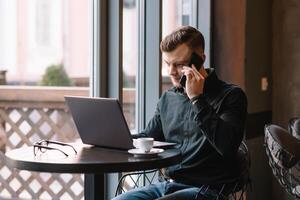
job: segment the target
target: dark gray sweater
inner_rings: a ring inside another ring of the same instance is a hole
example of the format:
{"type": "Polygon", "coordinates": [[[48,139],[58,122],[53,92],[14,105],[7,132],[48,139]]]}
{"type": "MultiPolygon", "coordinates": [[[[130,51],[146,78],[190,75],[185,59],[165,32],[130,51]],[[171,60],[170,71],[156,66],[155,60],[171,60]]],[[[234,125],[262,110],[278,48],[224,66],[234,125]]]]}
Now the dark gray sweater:
{"type": "Polygon", "coordinates": [[[239,146],[242,140],[247,112],[247,100],[246,96],[242,90],[236,86],[224,82],[218,79],[213,69],[207,69],[209,75],[205,81],[204,90],[203,95],[199,96],[195,104],[192,104],[187,95],[175,87],[165,92],[161,97],[157,105],[157,109],[154,116],[140,136],[154,137],[156,140],[174,142],[178,144],[176,148],[180,149],[182,153],[183,159],[181,163],[166,169],[166,175],[178,182],[196,186],[200,186],[204,184],[220,184],[228,180],[238,176],[238,165],[236,159],[236,154],[239,146]]]}

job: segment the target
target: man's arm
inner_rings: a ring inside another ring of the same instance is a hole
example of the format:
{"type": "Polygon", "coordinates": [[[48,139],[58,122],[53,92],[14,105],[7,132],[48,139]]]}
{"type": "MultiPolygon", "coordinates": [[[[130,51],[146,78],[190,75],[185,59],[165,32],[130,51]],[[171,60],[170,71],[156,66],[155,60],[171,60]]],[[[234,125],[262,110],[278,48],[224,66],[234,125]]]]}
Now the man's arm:
{"type": "Polygon", "coordinates": [[[212,145],[220,155],[224,156],[229,155],[236,152],[243,138],[244,129],[246,120],[247,110],[247,100],[246,96],[242,90],[238,88],[234,88],[228,95],[224,100],[218,113],[212,106],[208,104],[205,98],[205,95],[200,95],[198,99],[193,102],[193,107],[196,112],[196,114],[194,118],[197,122],[202,132],[207,138],[212,145]]]}
{"type": "Polygon", "coordinates": [[[165,141],[163,133],[162,128],[160,117],[160,112],[157,105],[157,108],[155,114],[149,122],[147,126],[142,132],[138,134],[133,136],[133,138],[146,137],[153,137],[155,140],[160,141],[165,141]]]}

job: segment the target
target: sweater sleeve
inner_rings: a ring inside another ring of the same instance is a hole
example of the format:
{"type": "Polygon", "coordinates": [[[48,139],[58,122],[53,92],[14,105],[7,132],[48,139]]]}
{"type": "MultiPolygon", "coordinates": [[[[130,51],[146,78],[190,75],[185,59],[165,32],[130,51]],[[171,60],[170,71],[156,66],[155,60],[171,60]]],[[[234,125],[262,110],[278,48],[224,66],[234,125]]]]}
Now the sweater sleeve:
{"type": "Polygon", "coordinates": [[[201,95],[197,99],[193,101],[193,109],[195,110],[196,114],[194,118],[199,126],[202,133],[206,136],[208,140],[218,153],[222,156],[226,156],[232,154],[230,153],[236,152],[243,138],[247,112],[247,100],[246,96],[243,91],[239,88],[235,88],[227,94],[222,103],[220,109],[216,110],[206,101],[205,95],[201,95]]]}

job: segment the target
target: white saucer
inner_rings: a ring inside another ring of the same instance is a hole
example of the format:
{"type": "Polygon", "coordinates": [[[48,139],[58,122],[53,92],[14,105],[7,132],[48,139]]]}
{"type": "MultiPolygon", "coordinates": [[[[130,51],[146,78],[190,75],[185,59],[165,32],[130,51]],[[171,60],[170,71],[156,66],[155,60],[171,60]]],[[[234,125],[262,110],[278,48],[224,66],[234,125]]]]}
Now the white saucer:
{"type": "Polygon", "coordinates": [[[156,148],[152,148],[149,152],[145,152],[139,149],[135,148],[136,149],[132,149],[128,150],[128,153],[132,154],[136,157],[154,157],[158,155],[160,153],[164,152],[164,149],[156,148]]]}

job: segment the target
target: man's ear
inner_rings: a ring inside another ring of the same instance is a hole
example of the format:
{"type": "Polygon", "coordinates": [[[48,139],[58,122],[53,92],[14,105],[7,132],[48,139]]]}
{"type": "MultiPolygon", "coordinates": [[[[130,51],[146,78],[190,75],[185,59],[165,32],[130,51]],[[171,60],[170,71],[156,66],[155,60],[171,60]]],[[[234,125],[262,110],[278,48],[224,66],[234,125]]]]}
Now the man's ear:
{"type": "Polygon", "coordinates": [[[203,59],[203,64],[205,62],[206,56],[204,53],[204,50],[200,48],[198,48],[194,51],[203,59]]]}
{"type": "Polygon", "coordinates": [[[199,56],[201,56],[203,60],[203,64],[201,65],[203,65],[206,59],[206,55],[204,53],[199,56]]]}

